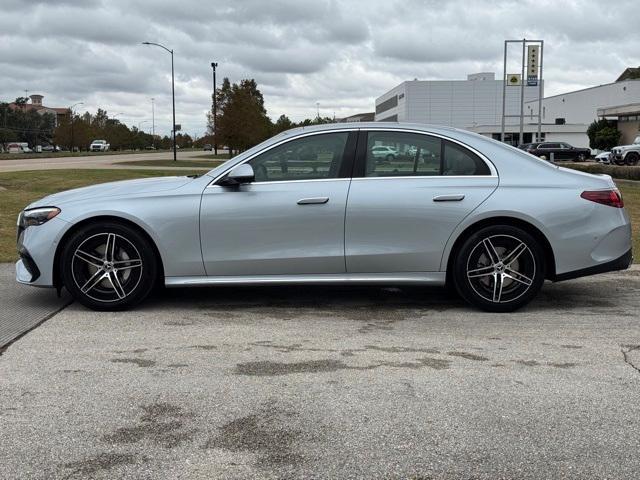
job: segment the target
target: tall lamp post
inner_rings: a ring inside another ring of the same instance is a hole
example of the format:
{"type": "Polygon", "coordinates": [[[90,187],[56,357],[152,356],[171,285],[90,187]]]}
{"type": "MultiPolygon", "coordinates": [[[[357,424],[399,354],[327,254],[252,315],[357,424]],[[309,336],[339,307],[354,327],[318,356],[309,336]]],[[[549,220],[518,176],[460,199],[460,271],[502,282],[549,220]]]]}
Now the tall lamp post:
{"type": "Polygon", "coordinates": [[[213,123],[214,145],[214,154],[217,155],[217,111],[216,78],[216,68],[218,65],[218,63],[212,62],[211,65],[213,72],[213,123]]]}
{"type": "Polygon", "coordinates": [[[152,112],[152,144],[154,150],[155,148],[155,115],[154,102],[155,100],[152,96],[151,100],[152,112]]]}
{"type": "Polygon", "coordinates": [[[172,85],[172,104],[173,120],[172,124],[173,146],[173,160],[177,161],[176,133],[175,128],[176,128],[175,117],[175,93],[174,70],[174,52],[163,45],[157,43],[149,42],[141,42],[145,45],[150,45],[157,46],[164,49],[171,54],[171,63],[172,85]]]}
{"type": "Polygon", "coordinates": [[[71,115],[71,153],[73,153],[74,149],[74,111],[73,108],[79,105],[84,105],[83,102],[78,102],[70,107],[71,115]]]}

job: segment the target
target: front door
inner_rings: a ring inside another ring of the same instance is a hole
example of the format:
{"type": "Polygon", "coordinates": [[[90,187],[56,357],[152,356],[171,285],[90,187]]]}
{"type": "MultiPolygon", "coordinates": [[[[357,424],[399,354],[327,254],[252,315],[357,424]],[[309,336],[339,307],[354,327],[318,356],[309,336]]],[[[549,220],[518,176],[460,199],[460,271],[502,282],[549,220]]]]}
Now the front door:
{"type": "Polygon", "coordinates": [[[207,276],[249,275],[332,274],[345,273],[344,244],[344,217],[357,132],[340,131],[328,133],[306,135],[277,145],[259,154],[248,161],[255,173],[255,181],[235,187],[209,186],[203,194],[201,208],[201,241],[203,258],[207,276]]]}
{"type": "Polygon", "coordinates": [[[440,272],[443,252],[450,235],[458,224],[493,192],[498,184],[498,178],[478,155],[459,144],[430,135],[389,130],[362,132],[358,144],[356,171],[350,187],[345,224],[345,236],[347,273],[440,272]],[[397,153],[396,158],[382,161],[372,154],[373,149],[382,146],[393,147],[397,153]]]}

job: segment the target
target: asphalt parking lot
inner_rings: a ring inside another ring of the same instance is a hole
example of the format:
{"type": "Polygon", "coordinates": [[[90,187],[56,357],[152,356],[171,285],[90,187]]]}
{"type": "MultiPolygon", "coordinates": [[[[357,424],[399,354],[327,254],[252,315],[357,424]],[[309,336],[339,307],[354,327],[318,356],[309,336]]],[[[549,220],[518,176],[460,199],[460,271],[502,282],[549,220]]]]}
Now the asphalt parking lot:
{"type": "MultiPolygon", "coordinates": [[[[78,478],[193,479],[305,478],[432,479],[637,478],[640,467],[640,268],[545,286],[538,300],[519,313],[500,315],[475,312],[441,289],[326,288],[225,288],[164,292],[134,312],[93,313],[74,303],[8,347],[0,357],[0,478],[74,479],[78,478]]],[[[22,301],[27,305],[43,292],[32,290],[22,301]]]]}

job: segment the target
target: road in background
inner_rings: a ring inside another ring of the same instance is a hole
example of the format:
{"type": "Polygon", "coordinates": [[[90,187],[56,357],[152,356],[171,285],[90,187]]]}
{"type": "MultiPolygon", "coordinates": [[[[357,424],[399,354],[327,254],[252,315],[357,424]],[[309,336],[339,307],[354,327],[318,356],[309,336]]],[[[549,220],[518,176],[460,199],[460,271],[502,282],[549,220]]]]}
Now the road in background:
{"type": "MultiPolygon", "coordinates": [[[[102,169],[120,168],[123,169],[156,169],[159,167],[123,165],[118,165],[119,162],[126,162],[148,160],[173,160],[173,154],[170,150],[154,153],[123,154],[63,157],[49,157],[22,159],[16,154],[17,158],[8,160],[0,160],[0,172],[59,169],[80,168],[85,169],[89,168],[102,169]]],[[[183,160],[192,160],[211,155],[211,152],[205,152],[198,150],[186,150],[178,152],[178,161],[183,160]]],[[[163,165],[162,169],[172,169],[173,167],[164,167],[163,165]]],[[[182,167],[174,167],[177,169],[182,167]]]]}

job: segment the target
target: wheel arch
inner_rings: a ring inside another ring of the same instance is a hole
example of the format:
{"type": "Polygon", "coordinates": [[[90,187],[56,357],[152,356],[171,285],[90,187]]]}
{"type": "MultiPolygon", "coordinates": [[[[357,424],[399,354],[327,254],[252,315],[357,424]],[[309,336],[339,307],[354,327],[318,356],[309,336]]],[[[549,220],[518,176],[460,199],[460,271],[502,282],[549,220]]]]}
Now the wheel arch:
{"type": "Polygon", "coordinates": [[[538,227],[527,221],[516,217],[506,216],[495,216],[482,219],[466,227],[457,237],[453,243],[446,260],[446,280],[448,285],[451,281],[450,277],[455,256],[466,239],[479,230],[487,226],[502,225],[507,225],[520,228],[534,237],[541,244],[545,258],[545,266],[546,273],[545,278],[550,279],[554,279],[556,275],[556,268],[555,257],[552,246],[546,236],[538,227]]]}
{"type": "Polygon", "coordinates": [[[68,228],[59,241],[55,251],[52,276],[54,285],[58,290],[63,286],[61,274],[61,260],[63,251],[68,239],[78,230],[88,225],[107,221],[121,224],[134,229],[144,237],[149,242],[153,249],[154,255],[157,261],[158,273],[156,281],[161,281],[164,277],[164,268],[162,256],[155,241],[149,233],[141,226],[135,222],[129,219],[113,215],[98,215],[91,217],[85,218],[68,228]]]}

